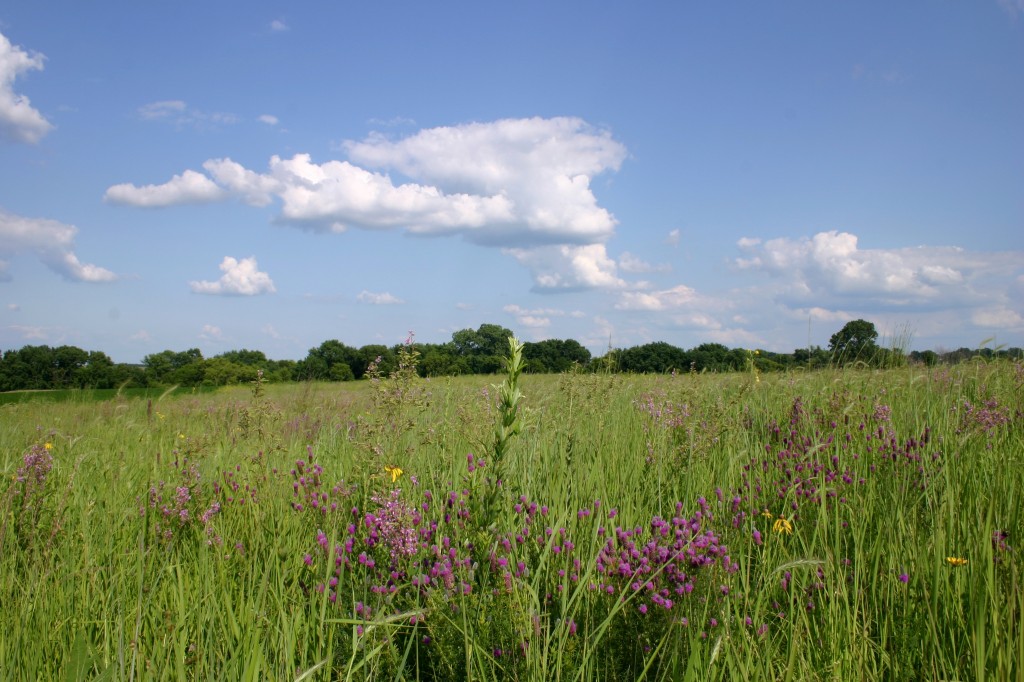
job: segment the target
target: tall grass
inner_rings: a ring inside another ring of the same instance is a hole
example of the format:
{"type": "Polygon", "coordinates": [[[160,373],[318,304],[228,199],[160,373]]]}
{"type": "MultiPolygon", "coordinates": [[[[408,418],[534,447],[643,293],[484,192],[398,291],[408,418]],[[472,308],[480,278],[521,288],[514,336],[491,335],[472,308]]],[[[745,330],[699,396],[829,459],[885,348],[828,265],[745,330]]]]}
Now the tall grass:
{"type": "Polygon", "coordinates": [[[998,361],[941,369],[833,370],[787,374],[635,376],[588,374],[517,377],[514,421],[500,389],[483,378],[426,381],[398,375],[355,384],[264,387],[141,399],[122,395],[105,402],[31,402],[0,405],[0,679],[208,680],[456,679],[593,680],[772,679],[1020,679],[1024,672],[1024,591],[1021,584],[1024,367],[998,361]]]}

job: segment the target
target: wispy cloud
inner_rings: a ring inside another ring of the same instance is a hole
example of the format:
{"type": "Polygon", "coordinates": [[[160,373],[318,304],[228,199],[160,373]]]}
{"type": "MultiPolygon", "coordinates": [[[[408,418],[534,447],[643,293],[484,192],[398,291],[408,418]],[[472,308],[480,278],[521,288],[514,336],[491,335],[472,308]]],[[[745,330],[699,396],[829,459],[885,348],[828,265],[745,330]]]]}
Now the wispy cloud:
{"type": "Polygon", "coordinates": [[[178,128],[190,127],[202,130],[213,129],[223,125],[232,125],[239,122],[239,117],[231,113],[219,112],[207,112],[188,106],[186,102],[181,100],[160,100],[142,105],[137,110],[138,115],[142,120],[165,122],[173,125],[178,128]]]}
{"type": "MultiPolygon", "coordinates": [[[[78,231],[75,226],[48,219],[22,217],[0,209],[0,255],[13,255],[24,252],[31,252],[50,269],[68,280],[82,282],[109,282],[118,278],[113,272],[96,265],[82,263],[74,251],[74,238],[78,231]]],[[[4,266],[0,261],[0,279],[4,278],[4,266]]]]}
{"type": "Polygon", "coordinates": [[[270,29],[275,32],[284,32],[289,30],[290,28],[283,20],[279,19],[275,19],[270,22],[270,29]]]}
{"type": "Polygon", "coordinates": [[[387,292],[375,293],[364,290],[356,297],[358,301],[374,305],[394,305],[404,303],[404,301],[387,292]]]}
{"type": "Polygon", "coordinates": [[[203,326],[199,336],[200,340],[215,341],[221,341],[224,337],[223,332],[220,327],[213,325],[207,324],[203,326]]]}
{"type": "Polygon", "coordinates": [[[276,289],[273,282],[267,273],[259,271],[257,262],[254,257],[244,258],[240,260],[226,255],[218,268],[225,273],[218,281],[190,281],[190,288],[194,293],[216,295],[241,296],[250,296],[262,294],[274,293],[276,289]]]}
{"type": "Polygon", "coordinates": [[[27,52],[18,46],[13,45],[6,36],[0,33],[0,137],[19,142],[32,144],[37,142],[54,127],[39,111],[32,107],[29,98],[14,91],[14,81],[20,75],[29,71],[43,69],[45,58],[43,54],[27,52]]]}
{"type": "Polygon", "coordinates": [[[565,311],[555,308],[538,308],[530,309],[524,308],[516,304],[510,304],[503,307],[504,311],[514,316],[519,325],[530,328],[534,330],[540,330],[545,329],[550,326],[552,317],[562,317],[566,315],[565,311]]]}
{"type": "Polygon", "coordinates": [[[1001,8],[1011,19],[1015,21],[1022,15],[1024,15],[1024,0],[997,0],[997,3],[1001,8]]]}
{"type": "Polygon", "coordinates": [[[50,336],[46,328],[38,326],[11,325],[7,328],[22,336],[21,337],[26,340],[39,340],[44,341],[48,340],[50,336]]]}
{"type": "Polygon", "coordinates": [[[642,273],[665,272],[671,271],[671,266],[667,264],[651,264],[641,259],[629,252],[623,252],[619,257],[618,264],[622,271],[626,273],[642,273]]]}
{"type": "Polygon", "coordinates": [[[659,291],[643,292],[624,292],[620,294],[619,300],[614,307],[619,310],[633,310],[660,311],[679,308],[694,303],[697,299],[697,294],[695,290],[685,285],[678,285],[669,289],[659,291]]]}

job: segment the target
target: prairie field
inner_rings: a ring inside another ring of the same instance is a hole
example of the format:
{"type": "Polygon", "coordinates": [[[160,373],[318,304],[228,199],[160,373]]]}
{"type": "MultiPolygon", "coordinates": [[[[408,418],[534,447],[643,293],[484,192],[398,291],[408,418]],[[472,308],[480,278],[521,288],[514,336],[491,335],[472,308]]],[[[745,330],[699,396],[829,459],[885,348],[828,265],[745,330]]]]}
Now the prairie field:
{"type": "Polygon", "coordinates": [[[604,374],[520,375],[510,363],[505,375],[424,380],[406,372],[360,382],[242,386],[203,393],[15,402],[0,405],[0,680],[788,680],[1021,679],[1024,675],[1024,591],[1020,545],[1024,530],[1024,365],[998,360],[928,368],[815,370],[780,373],[637,375],[604,374]]]}

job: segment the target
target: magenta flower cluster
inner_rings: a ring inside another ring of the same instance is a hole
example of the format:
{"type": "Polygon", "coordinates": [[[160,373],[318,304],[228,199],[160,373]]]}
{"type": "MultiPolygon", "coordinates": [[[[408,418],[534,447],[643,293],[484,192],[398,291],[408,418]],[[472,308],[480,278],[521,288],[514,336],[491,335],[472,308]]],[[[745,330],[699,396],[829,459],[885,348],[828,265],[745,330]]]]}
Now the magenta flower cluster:
{"type": "MultiPolygon", "coordinates": [[[[647,527],[623,528],[618,526],[610,534],[599,528],[599,534],[608,536],[596,559],[597,582],[590,587],[608,594],[636,594],[644,599],[639,606],[641,613],[647,613],[646,603],[670,611],[677,601],[693,592],[698,574],[717,567],[726,574],[738,571],[738,565],[733,563],[715,531],[707,527],[713,518],[708,504],[701,498],[698,502],[700,510],[688,517],[682,514],[683,503],[676,502],[676,514],[670,520],[655,516],[647,527]]],[[[719,589],[724,596],[728,594],[728,586],[722,585],[719,589]]]]}

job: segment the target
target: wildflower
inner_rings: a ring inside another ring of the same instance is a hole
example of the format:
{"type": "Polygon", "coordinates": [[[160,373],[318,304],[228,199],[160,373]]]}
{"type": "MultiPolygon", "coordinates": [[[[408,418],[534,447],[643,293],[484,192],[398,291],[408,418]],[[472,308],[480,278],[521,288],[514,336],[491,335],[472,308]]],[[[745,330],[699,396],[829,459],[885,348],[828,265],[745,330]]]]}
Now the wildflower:
{"type": "Polygon", "coordinates": [[[783,533],[792,535],[793,530],[793,526],[790,520],[780,516],[773,524],[773,531],[781,534],[783,533]]]}
{"type": "Polygon", "coordinates": [[[386,473],[390,475],[392,484],[393,482],[394,484],[403,473],[403,471],[399,466],[386,465],[384,468],[386,473]]]}
{"type": "Polygon", "coordinates": [[[44,444],[44,447],[47,451],[52,450],[53,446],[53,444],[49,442],[48,442],[44,444]]]}
{"type": "Polygon", "coordinates": [[[908,574],[904,572],[905,573],[900,573],[898,577],[899,581],[905,584],[909,582],[909,576],[908,574]]]}
{"type": "Polygon", "coordinates": [[[967,558],[957,557],[953,557],[951,556],[946,559],[947,563],[954,567],[960,567],[965,565],[969,562],[967,558]]]}
{"type": "Polygon", "coordinates": [[[767,508],[760,514],[764,517],[769,519],[773,517],[773,514],[767,508]]]}

